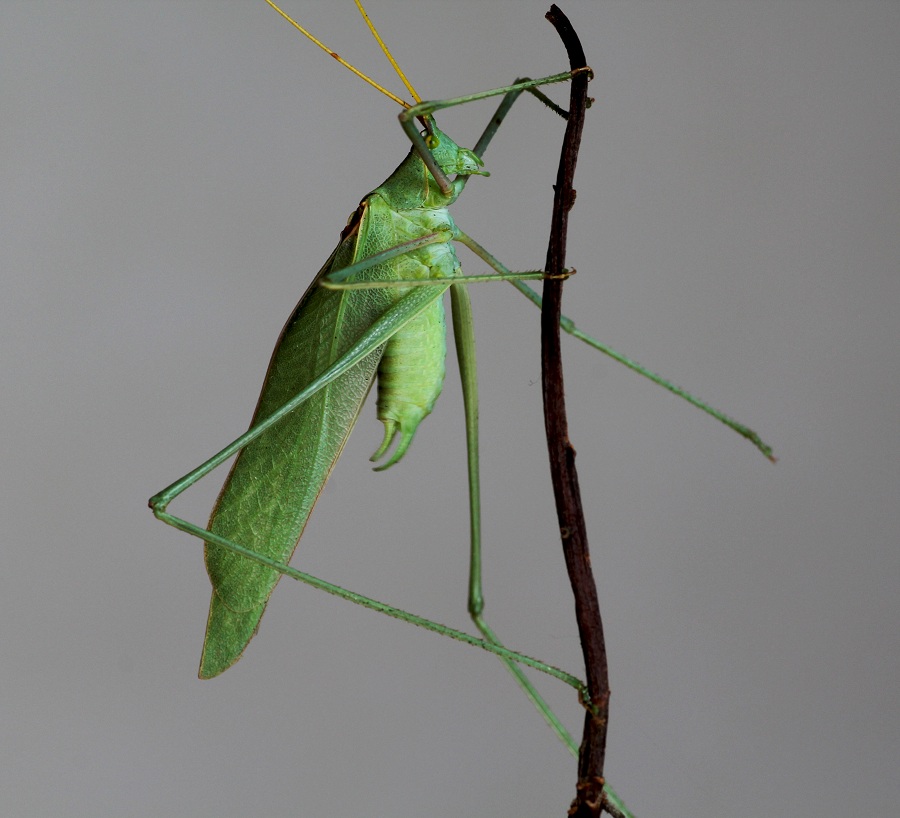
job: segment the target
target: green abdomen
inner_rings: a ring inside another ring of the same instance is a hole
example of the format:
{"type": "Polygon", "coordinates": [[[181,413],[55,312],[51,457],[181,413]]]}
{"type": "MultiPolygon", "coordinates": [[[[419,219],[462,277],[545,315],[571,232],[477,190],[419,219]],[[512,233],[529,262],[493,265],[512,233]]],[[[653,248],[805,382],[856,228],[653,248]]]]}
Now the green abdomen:
{"type": "MultiPolygon", "coordinates": [[[[399,460],[407,449],[420,422],[431,412],[443,386],[446,352],[446,327],[443,300],[438,300],[394,334],[388,342],[378,369],[378,388],[377,417],[385,424],[385,438],[372,460],[382,457],[398,432],[400,438],[395,452],[380,468],[386,468],[399,460]]],[[[451,244],[439,244],[419,250],[400,267],[402,276],[410,278],[451,278],[459,275],[460,265],[451,244]]]]}

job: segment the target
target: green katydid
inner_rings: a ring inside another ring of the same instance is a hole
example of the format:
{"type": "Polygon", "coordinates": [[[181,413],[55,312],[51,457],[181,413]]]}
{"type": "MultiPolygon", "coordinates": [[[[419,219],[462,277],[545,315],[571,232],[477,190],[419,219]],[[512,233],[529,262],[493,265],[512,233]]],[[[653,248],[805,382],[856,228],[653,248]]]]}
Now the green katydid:
{"type": "MultiPolygon", "coordinates": [[[[269,598],[281,575],[287,575],[357,603],[483,648],[499,656],[549,724],[574,753],[578,747],[520,669],[521,663],[556,677],[581,690],[578,678],[503,646],[482,618],[477,396],[472,319],[466,284],[478,281],[508,280],[539,307],[541,298],[522,281],[541,278],[542,272],[513,273],[456,226],[448,211],[471,175],[486,175],[481,157],[515,99],[525,90],[550,104],[536,88],[570,79],[571,71],[446,100],[422,102],[393,60],[358,1],[355,1],[416,103],[404,102],[340,59],[357,74],[404,107],[399,119],[413,146],[406,158],[383,184],[365,196],[341,234],[340,242],[292,313],[276,346],[249,431],[149,501],[157,518],[204,540],[207,566],[213,590],[200,670],[201,679],[216,676],[237,661],[255,634],[269,598]],[[439,396],[444,374],[445,340],[442,293],[450,290],[456,348],[463,382],[469,471],[471,521],[469,611],[481,635],[480,639],[354,593],[287,566],[319,494],[341,452],[377,374],[378,416],[385,424],[385,437],[372,459],[381,460],[398,437],[394,451],[378,469],[388,468],[403,457],[418,427],[439,396]],[[505,99],[473,150],[460,147],[436,127],[435,111],[500,94],[505,99]],[[167,512],[167,506],[176,496],[237,453],[206,530],[167,512]],[[487,276],[463,276],[451,241],[463,243],[495,271],[487,276]]],[[[568,318],[561,325],[571,334],[694,403],[753,442],[768,457],[772,453],[755,433],[578,330],[568,318]]],[[[332,56],[336,56],[270,1],[265,1],[332,56]]]]}

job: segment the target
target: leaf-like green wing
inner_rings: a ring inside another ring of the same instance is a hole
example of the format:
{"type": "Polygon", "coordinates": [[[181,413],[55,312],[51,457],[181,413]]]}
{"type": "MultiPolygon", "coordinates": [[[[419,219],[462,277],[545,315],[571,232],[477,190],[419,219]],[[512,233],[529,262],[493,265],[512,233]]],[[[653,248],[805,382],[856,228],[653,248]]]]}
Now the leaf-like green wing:
{"type": "MultiPolygon", "coordinates": [[[[211,516],[209,530],[267,556],[288,563],[318,497],[352,429],[371,385],[383,350],[382,345],[247,446],[236,459],[211,516]]],[[[339,270],[384,249],[385,233],[379,201],[364,200],[342,235],[342,241],[301,300],[283,330],[272,357],[252,424],[269,416],[342,355],[397,297],[396,291],[382,288],[345,291],[326,290],[317,286],[319,279],[333,270],[339,270]]],[[[280,574],[211,544],[206,545],[206,563],[213,589],[199,677],[215,677],[237,661],[256,630],[280,574]]],[[[391,275],[385,265],[367,270],[361,277],[378,280],[391,275]]]]}

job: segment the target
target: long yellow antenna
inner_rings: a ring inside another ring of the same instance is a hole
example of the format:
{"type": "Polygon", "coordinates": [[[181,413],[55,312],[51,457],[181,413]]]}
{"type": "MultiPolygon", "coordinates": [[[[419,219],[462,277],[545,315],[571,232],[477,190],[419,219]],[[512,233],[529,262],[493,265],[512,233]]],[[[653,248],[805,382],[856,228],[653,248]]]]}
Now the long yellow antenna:
{"type": "MultiPolygon", "coordinates": [[[[349,70],[382,93],[405,108],[410,108],[411,104],[400,98],[360,71],[329,48],[292,18],[271,0],[265,0],[269,5],[310,40],[349,70]]],[[[393,58],[389,53],[363,10],[363,14],[371,29],[400,76],[415,98],[417,102],[421,100],[406,80],[393,58]]]]}
{"type": "Polygon", "coordinates": [[[421,98],[409,81],[384,42],[368,15],[360,0],[354,0],[369,29],[399,77],[411,95],[417,103],[422,102],[421,98]]]}

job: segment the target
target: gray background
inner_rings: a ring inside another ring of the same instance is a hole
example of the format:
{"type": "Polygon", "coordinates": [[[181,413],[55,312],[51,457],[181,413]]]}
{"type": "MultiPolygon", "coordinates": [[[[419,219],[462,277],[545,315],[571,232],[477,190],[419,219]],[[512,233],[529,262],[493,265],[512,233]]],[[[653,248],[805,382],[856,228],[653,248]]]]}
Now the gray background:
{"type": "MultiPolygon", "coordinates": [[[[145,500],[245,428],[276,334],[362,195],[385,177],[408,150],[390,104],[303,39],[262,3],[2,3],[2,76],[2,268],[3,560],[0,575],[0,809],[5,815],[152,816],[562,816],[573,792],[575,766],[492,657],[284,581],[245,660],[218,680],[195,679],[209,592],[198,543],[152,520],[145,500]]],[[[575,342],[565,345],[571,417],[608,637],[613,692],[607,775],[640,816],[896,815],[898,804],[898,342],[900,5],[895,2],[566,2],[596,72],[572,222],[567,312],[599,336],[756,427],[777,449],[776,467],[714,421],[575,342]]],[[[465,628],[466,495],[458,378],[452,365],[444,396],[400,467],[376,476],[365,461],[382,434],[368,406],[316,511],[294,564],[347,586],[465,628]]],[[[540,413],[537,312],[503,284],[473,289],[480,346],[488,616],[507,643],[577,672],[579,655],[546,474],[540,413]]],[[[425,97],[449,96],[561,70],[566,59],[539,2],[371,2],[370,12],[425,97]]],[[[515,269],[542,264],[561,123],[524,100],[486,157],[492,179],[475,179],[455,209],[457,221],[515,269]]],[[[331,46],[397,88],[349,1],[286,4],[331,46]]],[[[439,121],[460,142],[472,144],[492,106],[447,112],[439,121]]],[[[203,522],[220,482],[216,476],[176,506],[203,522]]],[[[580,729],[580,710],[568,688],[540,680],[568,725],[580,729]]]]}

